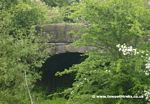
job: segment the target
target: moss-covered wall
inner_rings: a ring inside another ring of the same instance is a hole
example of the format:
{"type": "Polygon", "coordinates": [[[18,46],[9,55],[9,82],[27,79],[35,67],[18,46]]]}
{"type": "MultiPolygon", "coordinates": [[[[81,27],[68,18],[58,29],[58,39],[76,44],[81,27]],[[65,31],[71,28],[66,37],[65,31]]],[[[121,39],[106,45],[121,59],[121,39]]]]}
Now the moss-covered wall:
{"type": "Polygon", "coordinates": [[[79,39],[82,34],[82,29],[86,27],[85,26],[81,24],[71,23],[61,23],[57,24],[48,24],[37,27],[38,32],[42,32],[42,35],[46,36],[48,39],[48,44],[52,45],[53,46],[49,51],[54,54],[56,54],[68,52],[78,52],[83,53],[88,50],[92,48],[90,47],[76,47],[72,45],[69,45],[73,42],[78,39],[79,39]]]}
{"type": "Polygon", "coordinates": [[[48,24],[40,26],[40,28],[38,30],[40,29],[43,33],[43,35],[49,35],[49,42],[52,43],[68,43],[72,42],[80,37],[81,31],[83,27],[83,26],[82,24],[68,23],[60,23],[58,24],[48,24]]]}

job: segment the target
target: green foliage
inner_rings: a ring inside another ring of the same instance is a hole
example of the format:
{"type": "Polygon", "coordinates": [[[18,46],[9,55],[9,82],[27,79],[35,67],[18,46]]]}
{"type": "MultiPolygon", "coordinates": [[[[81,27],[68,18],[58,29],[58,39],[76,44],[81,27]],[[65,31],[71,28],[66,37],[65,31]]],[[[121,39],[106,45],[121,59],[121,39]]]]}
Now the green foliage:
{"type": "Polygon", "coordinates": [[[64,16],[63,12],[64,14],[64,9],[63,8],[55,7],[51,7],[50,9],[49,7],[48,18],[48,23],[60,23],[64,22],[64,16]]]}
{"type": "Polygon", "coordinates": [[[72,88],[66,90],[65,96],[69,96],[69,102],[65,99],[61,98],[57,98],[46,100],[41,98],[38,101],[38,94],[34,96],[32,91],[35,81],[40,78],[40,74],[38,68],[41,67],[47,55],[46,46],[45,44],[41,44],[43,38],[35,32],[34,28],[36,25],[43,24],[47,16],[47,6],[39,1],[35,2],[31,2],[31,0],[1,0],[0,3],[0,52],[0,104],[27,104],[31,103],[30,93],[32,98],[32,100],[40,104],[62,104],[66,103],[69,104],[147,104],[149,103],[147,99],[104,99],[92,98],[92,95],[99,95],[97,96],[106,95],[143,95],[149,90],[150,82],[149,76],[145,75],[146,67],[145,69],[146,58],[150,56],[150,42],[144,40],[150,33],[150,10],[148,6],[145,6],[145,0],[82,0],[80,3],[79,0],[44,0],[50,7],[49,15],[50,19],[49,23],[54,23],[63,22],[68,16],[72,17],[71,21],[78,21],[84,23],[86,23],[87,27],[84,31],[85,32],[76,44],[80,46],[91,46],[95,49],[85,54],[89,56],[85,61],[78,65],[73,66],[70,70],[66,70],[58,75],[74,72],[76,73],[76,78],[72,88]],[[131,46],[140,53],[135,55],[133,54],[124,54],[121,48],[117,49],[116,45],[125,43],[127,46],[131,46]],[[72,4],[72,8],[68,7],[72,4]],[[57,8],[56,6],[61,7],[63,8],[57,8]]]}
{"type": "Polygon", "coordinates": [[[41,0],[43,1],[50,6],[53,7],[59,6],[60,7],[69,5],[73,3],[74,2],[79,2],[79,0],[41,0]]]}
{"type": "Polygon", "coordinates": [[[43,23],[43,21],[47,19],[47,15],[46,15],[48,11],[47,10],[46,6],[45,6],[42,4],[37,5],[37,3],[28,4],[24,3],[21,3],[17,5],[13,8],[12,9],[13,14],[14,14],[12,18],[12,19],[14,23],[15,27],[22,28],[30,28],[31,26],[43,23]]]}
{"type": "Polygon", "coordinates": [[[79,65],[76,65],[69,70],[77,72],[76,79],[71,92],[70,100],[70,104],[81,104],[85,101],[89,104],[133,104],[147,104],[148,102],[144,99],[95,99],[91,101],[87,100],[81,96],[85,95],[89,96],[88,99],[91,99],[92,95],[125,95],[143,95],[145,90],[149,90],[150,82],[149,76],[146,76],[144,72],[146,70],[145,65],[147,56],[149,57],[150,46],[150,42],[143,40],[145,36],[149,35],[150,26],[149,28],[150,20],[150,9],[145,7],[145,0],[84,0],[79,4],[72,8],[74,11],[73,18],[77,18],[86,21],[88,26],[85,32],[80,40],[76,42],[79,45],[96,47],[94,50],[87,53],[88,57],[84,62],[79,65]],[[139,51],[145,51],[148,53],[142,53],[134,55],[128,55],[130,54],[124,55],[121,51],[117,50],[119,49],[115,46],[119,44],[124,44],[124,42],[128,46],[132,46],[139,51]]]}
{"type": "Polygon", "coordinates": [[[40,104],[66,104],[67,100],[63,98],[58,98],[60,97],[51,99],[47,100],[44,100],[39,103],[40,104]]]}
{"type": "Polygon", "coordinates": [[[11,33],[12,35],[16,35],[17,32],[22,33],[24,32],[27,36],[29,32],[29,31],[35,28],[36,25],[40,25],[44,23],[47,19],[48,15],[46,14],[48,14],[48,10],[47,6],[41,3],[42,2],[29,3],[31,2],[27,3],[29,2],[26,3],[22,2],[18,4],[13,6],[10,10],[9,10],[12,15],[11,16],[12,22],[11,26],[12,24],[11,33]]]}
{"type": "MultiPolygon", "coordinates": [[[[1,6],[0,4],[0,10],[3,9],[7,9],[14,5],[15,4],[16,4],[20,1],[18,0],[1,0],[0,2],[1,6]]],[[[23,0],[21,0],[21,1],[22,1],[23,0]]]]}
{"type": "Polygon", "coordinates": [[[40,5],[33,3],[27,4],[22,2],[18,2],[18,4],[12,4],[8,0],[8,2],[5,2],[7,6],[9,2],[11,6],[11,8],[3,8],[0,12],[1,13],[0,17],[2,21],[0,21],[0,74],[0,104],[29,104],[30,102],[28,89],[32,94],[32,89],[36,80],[40,78],[40,74],[38,68],[42,66],[42,64],[47,56],[48,56],[46,49],[46,45],[40,43],[42,38],[43,39],[40,35],[36,34],[33,28],[32,29],[33,25],[40,24],[45,18],[45,10],[41,10],[40,5]],[[14,34],[11,33],[16,33],[14,37],[14,34]]]}

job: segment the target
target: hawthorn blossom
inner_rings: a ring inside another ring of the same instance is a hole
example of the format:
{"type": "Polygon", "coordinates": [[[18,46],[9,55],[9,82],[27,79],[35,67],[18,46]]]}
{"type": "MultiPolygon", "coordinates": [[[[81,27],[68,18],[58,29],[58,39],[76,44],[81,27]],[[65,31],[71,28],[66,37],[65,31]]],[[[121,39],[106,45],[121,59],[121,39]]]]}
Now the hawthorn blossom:
{"type": "Polygon", "coordinates": [[[147,63],[145,65],[146,70],[147,69],[145,72],[145,75],[148,76],[150,75],[150,57],[147,58],[147,63]]]}
{"type": "Polygon", "coordinates": [[[150,90],[146,91],[146,89],[144,92],[144,96],[146,100],[150,102],[150,90]]]}
{"type": "Polygon", "coordinates": [[[133,46],[128,46],[124,43],[123,45],[119,44],[116,45],[117,48],[119,48],[119,51],[122,52],[123,55],[135,55],[140,54],[141,58],[145,57],[146,58],[146,62],[145,67],[146,71],[145,69],[144,72],[146,76],[150,76],[150,58],[148,53],[150,52],[148,50],[144,51],[145,50],[136,51],[138,50],[132,47],[133,46]]]}
{"type": "Polygon", "coordinates": [[[150,69],[150,63],[146,63],[145,65],[146,69],[150,69]]]}
{"type": "Polygon", "coordinates": [[[120,49],[118,50],[124,54],[122,55],[134,55],[138,54],[136,49],[131,46],[127,47],[125,43],[122,45],[119,44],[115,46],[120,49]]]}

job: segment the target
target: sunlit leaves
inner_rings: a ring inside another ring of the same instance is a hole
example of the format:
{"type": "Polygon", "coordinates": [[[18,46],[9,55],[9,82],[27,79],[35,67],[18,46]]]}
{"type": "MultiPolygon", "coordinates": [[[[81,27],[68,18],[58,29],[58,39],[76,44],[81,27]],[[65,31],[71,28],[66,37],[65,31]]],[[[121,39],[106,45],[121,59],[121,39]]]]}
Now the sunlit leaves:
{"type": "MultiPolygon", "coordinates": [[[[73,96],[73,100],[80,102],[80,99],[76,100],[74,96],[79,95],[85,94],[112,95],[142,95],[144,90],[148,90],[150,85],[150,79],[146,76],[144,71],[145,69],[145,62],[146,60],[145,53],[141,55],[137,54],[137,50],[142,50],[147,51],[150,49],[150,45],[149,41],[144,40],[146,34],[149,34],[150,27],[148,26],[149,22],[150,14],[149,9],[144,6],[145,0],[82,0],[79,5],[75,5],[76,8],[81,8],[80,10],[76,9],[72,16],[75,18],[81,18],[85,20],[87,24],[87,29],[84,31],[86,32],[78,42],[79,45],[84,46],[92,46],[96,49],[88,53],[89,57],[79,65],[74,66],[73,69],[76,69],[77,72],[76,81],[72,90],[74,92],[73,96]],[[124,49],[115,47],[118,44],[125,44],[130,47],[125,47],[124,49]],[[84,81],[85,77],[90,82],[86,83],[84,81]],[[82,86],[78,86],[82,83],[82,86]]],[[[125,103],[134,104],[142,104],[147,102],[140,99],[136,101],[132,99],[130,101],[125,99],[121,100],[118,99],[109,101],[109,99],[102,99],[103,102],[99,104],[127,104],[125,103]]],[[[95,100],[95,102],[89,104],[93,104],[99,100],[95,100]]]]}

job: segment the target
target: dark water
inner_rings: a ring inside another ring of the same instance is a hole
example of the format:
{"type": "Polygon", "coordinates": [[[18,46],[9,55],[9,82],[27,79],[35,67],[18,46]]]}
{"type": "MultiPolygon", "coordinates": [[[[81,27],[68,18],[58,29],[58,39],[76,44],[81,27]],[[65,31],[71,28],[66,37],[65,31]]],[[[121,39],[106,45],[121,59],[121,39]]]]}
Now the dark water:
{"type": "Polygon", "coordinates": [[[54,91],[66,88],[71,87],[73,82],[74,82],[74,75],[72,74],[66,75],[59,77],[57,76],[56,78],[55,73],[59,71],[60,71],[60,72],[64,70],[65,69],[67,69],[72,66],[72,65],[81,63],[86,57],[87,56],[80,56],[83,54],[79,53],[61,53],[63,54],[59,54],[52,56],[46,60],[46,62],[44,63],[42,68],[41,68],[43,75],[42,73],[42,78],[40,82],[39,80],[39,86],[43,87],[48,92],[54,92],[54,91]]]}

